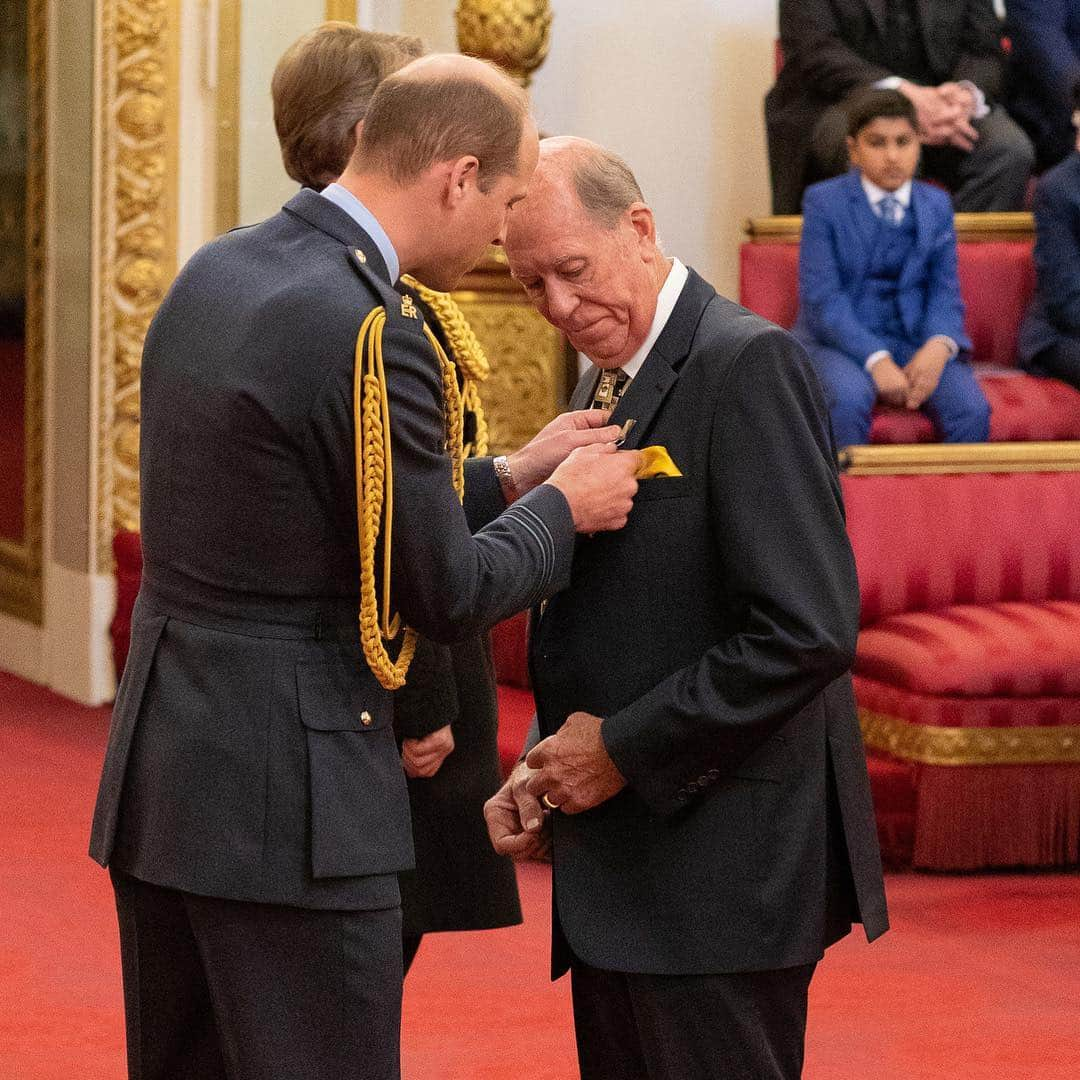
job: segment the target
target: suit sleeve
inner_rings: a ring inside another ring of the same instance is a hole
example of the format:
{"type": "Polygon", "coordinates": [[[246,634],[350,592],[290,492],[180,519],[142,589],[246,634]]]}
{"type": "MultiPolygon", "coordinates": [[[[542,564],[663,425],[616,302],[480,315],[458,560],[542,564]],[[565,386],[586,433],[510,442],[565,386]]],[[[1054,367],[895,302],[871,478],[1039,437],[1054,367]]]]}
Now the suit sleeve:
{"type": "Polygon", "coordinates": [[[730,592],[741,600],[745,612],[737,630],[706,652],[697,662],[670,675],[642,697],[604,720],[601,731],[608,752],[633,789],[659,814],[672,813],[687,803],[686,783],[708,768],[728,775],[817,694],[851,667],[858,630],[859,598],[854,562],[845,530],[839,483],[821,393],[804,352],[790,335],[778,330],[756,334],[740,351],[720,389],[712,430],[709,496],[723,574],[730,592]]]}
{"type": "Polygon", "coordinates": [[[861,367],[870,355],[881,350],[889,351],[888,343],[859,321],[850,297],[845,289],[841,267],[841,255],[832,224],[828,193],[814,187],[805,194],[803,222],[799,252],[799,295],[807,326],[817,341],[850,356],[861,367]]]}
{"type": "Polygon", "coordinates": [[[959,283],[957,243],[952,209],[947,197],[943,195],[936,212],[941,224],[934,237],[934,246],[927,263],[926,304],[921,335],[923,342],[938,334],[952,338],[963,352],[970,350],[971,344],[964,327],[964,306],[959,283]]]}
{"type": "MultiPolygon", "coordinates": [[[[452,487],[450,460],[445,452],[441,378],[419,324],[395,319],[386,324],[383,340],[390,418],[393,476],[392,588],[391,605],[411,627],[436,642],[447,643],[473,636],[567,586],[575,540],[571,511],[562,493],[547,483],[538,486],[473,536],[465,511],[452,487]]],[[[328,378],[314,409],[318,419],[312,426],[317,466],[329,470],[334,491],[355,491],[352,363],[338,365],[328,378]]]]}
{"type": "Polygon", "coordinates": [[[779,0],[779,29],[785,62],[814,95],[833,101],[840,100],[857,87],[870,85],[894,73],[862,58],[843,40],[829,0],[779,0]]]}
{"type": "Polygon", "coordinates": [[[988,100],[1001,98],[1004,76],[1004,58],[1001,46],[1002,26],[994,10],[992,0],[965,0],[965,5],[960,54],[954,66],[952,77],[955,81],[965,80],[974,83],[983,93],[988,100]]]}
{"type": "Polygon", "coordinates": [[[1061,110],[1071,111],[1070,89],[1080,78],[1080,58],[1066,31],[1068,16],[1073,5],[1065,0],[1008,0],[1007,26],[1011,42],[1011,62],[1038,86],[1046,100],[1061,110]]]}
{"type": "Polygon", "coordinates": [[[1051,323],[1061,332],[1080,335],[1080,198],[1074,193],[1065,190],[1061,183],[1053,183],[1058,177],[1052,172],[1037,185],[1033,206],[1036,228],[1034,258],[1039,291],[1051,323]]]}
{"type": "Polygon", "coordinates": [[[408,738],[422,738],[456,721],[460,711],[460,706],[452,654],[449,647],[420,636],[405,685],[394,692],[393,699],[395,733],[399,741],[408,738]]]}

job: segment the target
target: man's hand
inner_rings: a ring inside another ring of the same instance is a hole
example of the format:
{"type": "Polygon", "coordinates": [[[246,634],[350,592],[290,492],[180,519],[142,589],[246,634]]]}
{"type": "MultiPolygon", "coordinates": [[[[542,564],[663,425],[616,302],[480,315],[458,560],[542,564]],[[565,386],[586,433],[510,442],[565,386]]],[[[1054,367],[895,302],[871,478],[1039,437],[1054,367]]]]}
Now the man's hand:
{"type": "Polygon", "coordinates": [[[879,398],[888,404],[900,407],[905,407],[911,387],[905,373],[890,356],[883,356],[872,365],[870,374],[876,386],[879,398]]]}
{"type": "Polygon", "coordinates": [[[543,810],[538,799],[527,791],[527,783],[534,772],[523,762],[519,762],[502,787],[484,804],[484,813],[490,840],[496,852],[518,861],[549,861],[551,856],[551,830],[549,817],[543,810]]]}
{"type": "Polygon", "coordinates": [[[548,482],[561,491],[569,503],[576,531],[587,534],[621,529],[626,523],[638,487],[635,475],[642,461],[641,451],[619,451],[612,442],[578,448],[554,472],[548,482]]]}
{"type": "Polygon", "coordinates": [[[436,774],[444,761],[454,749],[455,745],[450,725],[447,725],[422,738],[407,738],[402,741],[402,761],[405,773],[411,778],[423,777],[427,779],[436,774]]]}
{"type": "Polygon", "coordinates": [[[598,443],[614,443],[620,432],[619,426],[607,423],[607,414],[600,410],[584,410],[564,413],[550,422],[522,448],[507,457],[515,488],[519,497],[546,480],[574,449],[598,443]]]}
{"type": "Polygon", "coordinates": [[[934,146],[952,145],[965,150],[971,150],[978,138],[978,131],[969,123],[974,107],[974,100],[969,90],[954,83],[948,83],[938,87],[927,87],[905,81],[898,88],[915,106],[920,137],[924,144],[934,146]]]}
{"type": "Polygon", "coordinates": [[[931,338],[915,354],[904,370],[909,386],[905,404],[908,409],[913,410],[919,409],[931,395],[937,387],[945,367],[951,355],[951,350],[948,344],[940,338],[931,338]]]}
{"type": "Polygon", "coordinates": [[[574,814],[593,808],[617,794],[627,783],[607,753],[600,732],[602,718],[583,712],[576,712],[570,715],[558,731],[536,745],[526,758],[526,766],[536,770],[526,783],[526,790],[538,798],[543,795],[563,813],[574,814]]]}

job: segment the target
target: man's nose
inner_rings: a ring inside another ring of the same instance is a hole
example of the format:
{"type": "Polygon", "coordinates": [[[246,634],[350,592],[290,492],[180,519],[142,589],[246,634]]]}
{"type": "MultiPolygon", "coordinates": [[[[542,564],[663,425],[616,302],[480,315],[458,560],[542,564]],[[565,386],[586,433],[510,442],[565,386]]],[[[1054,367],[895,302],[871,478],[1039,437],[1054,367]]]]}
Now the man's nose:
{"type": "Polygon", "coordinates": [[[563,322],[570,317],[578,305],[579,301],[575,293],[561,282],[555,281],[548,283],[546,287],[546,298],[548,311],[552,319],[557,322],[563,322]]]}

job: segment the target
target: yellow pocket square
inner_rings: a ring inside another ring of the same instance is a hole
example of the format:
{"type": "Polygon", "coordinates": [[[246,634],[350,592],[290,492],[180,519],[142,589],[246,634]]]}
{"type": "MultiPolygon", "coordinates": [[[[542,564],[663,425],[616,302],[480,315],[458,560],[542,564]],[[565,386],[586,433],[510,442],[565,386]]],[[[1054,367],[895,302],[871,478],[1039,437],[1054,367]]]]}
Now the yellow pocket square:
{"type": "Polygon", "coordinates": [[[641,448],[642,460],[635,477],[640,480],[657,477],[679,477],[683,475],[674,463],[665,447],[655,445],[641,448]]]}

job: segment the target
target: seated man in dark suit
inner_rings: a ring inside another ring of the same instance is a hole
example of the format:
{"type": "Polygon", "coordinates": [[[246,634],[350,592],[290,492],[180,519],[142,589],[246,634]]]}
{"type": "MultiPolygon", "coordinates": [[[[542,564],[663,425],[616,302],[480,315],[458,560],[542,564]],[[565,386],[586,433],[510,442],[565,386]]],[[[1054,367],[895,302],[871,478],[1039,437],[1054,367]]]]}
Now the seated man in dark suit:
{"type": "Polygon", "coordinates": [[[1006,30],[1011,42],[1009,62],[1009,110],[1025,129],[1033,141],[1040,169],[1049,168],[1071,153],[1075,139],[1072,118],[1071,88],[1080,78],[1080,0],[1007,0],[1006,30]]]}
{"type": "Polygon", "coordinates": [[[952,210],[947,196],[935,187],[913,179],[920,154],[914,106],[901,93],[889,90],[870,90],[850,105],[848,146],[853,169],[845,175],[813,185],[805,193],[799,264],[800,307],[793,333],[806,347],[827,393],[836,443],[843,446],[867,443],[875,401],[927,412],[944,441],[981,442],[989,437],[989,406],[967,363],[957,357],[971,347],[964,328],[952,210]]]}
{"type": "Polygon", "coordinates": [[[1019,350],[1021,363],[1033,371],[1054,376],[1080,389],[1080,80],[1073,87],[1074,151],[1064,160],[1041,177],[1036,190],[1034,206],[1036,237],[1034,256],[1037,279],[1036,292],[1021,328],[1019,350]]]}
{"type": "Polygon", "coordinates": [[[779,24],[785,64],[765,102],[774,213],[797,214],[804,185],[846,170],[846,101],[853,93],[872,87],[900,89],[914,104],[924,149],[923,174],[941,182],[952,192],[957,211],[1003,211],[1020,209],[1035,155],[1028,138],[996,101],[1002,89],[1004,62],[1000,44],[1001,27],[990,0],[779,0],[779,24]]]}
{"type": "Polygon", "coordinates": [[[665,446],[679,472],[642,480],[629,523],[617,539],[598,536],[577,545],[571,584],[535,613],[530,647],[538,714],[527,756],[486,809],[496,849],[521,857],[542,855],[550,836],[554,863],[554,975],[570,969],[578,1050],[583,1080],[696,1080],[797,1077],[801,1072],[808,984],[824,949],[860,919],[873,939],[887,924],[868,780],[849,676],[858,623],[858,589],[844,524],[834,451],[820,389],[803,351],[788,333],[717,295],[697,274],[658,248],[653,217],[628,166],[614,154],[581,139],[548,139],[526,200],[512,213],[505,246],[509,265],[539,311],[592,361],[570,404],[612,410],[611,421],[629,427],[625,446],[665,446]]]}

